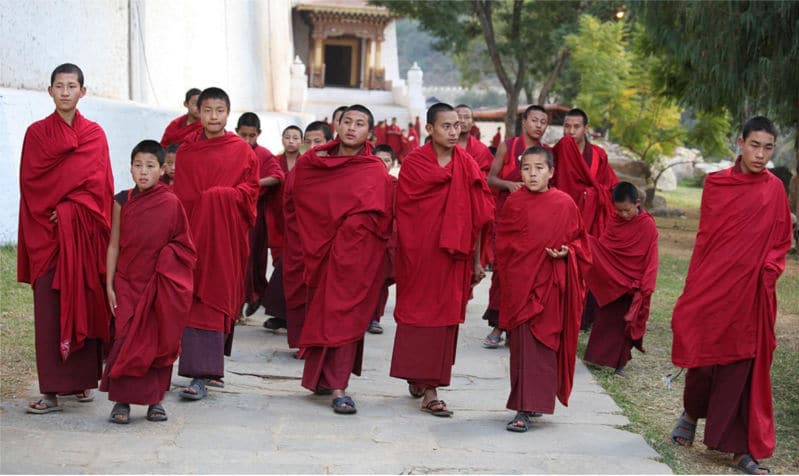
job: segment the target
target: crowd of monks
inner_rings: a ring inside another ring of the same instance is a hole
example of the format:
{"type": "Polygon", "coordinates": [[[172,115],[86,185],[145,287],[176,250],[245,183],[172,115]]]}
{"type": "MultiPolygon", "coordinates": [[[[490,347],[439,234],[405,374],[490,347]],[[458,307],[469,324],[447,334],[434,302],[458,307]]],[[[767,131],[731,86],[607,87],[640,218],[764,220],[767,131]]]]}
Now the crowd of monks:
{"type": "MultiPolygon", "coordinates": [[[[104,129],[82,116],[76,106],[86,90],[81,69],[65,63],[54,70],[48,90],[57,110],[28,127],[21,159],[18,279],[33,286],[38,379],[42,398],[28,405],[27,412],[38,414],[61,411],[57,396],[70,395],[89,402],[97,385],[115,403],[109,418],[112,423],[129,424],[131,405],[147,405],[147,420],[166,421],[162,398],[170,388],[173,364],[189,382],[178,394],[187,401],[204,399],[210,387],[224,387],[224,356],[231,353],[236,323],[262,306],[270,317],[263,325],[273,331],[285,328],[288,344],[304,362],[302,387],[331,397],[332,410],[343,415],[358,411],[347,390],[350,374],[361,374],[365,332],[379,333],[390,285],[396,285],[396,329],[389,375],[404,380],[423,412],[446,418],[454,414],[436,391],[450,385],[459,331],[475,286],[491,271],[485,348],[497,348],[505,338],[510,352],[509,432],[527,432],[534,417],[554,412],[556,399],[567,406],[572,387],[579,329],[592,331],[583,360],[623,375],[633,347],[641,351],[658,267],[657,230],[634,185],[617,180],[604,149],[588,141],[588,116],[578,108],[566,113],[563,136],[553,147],[541,141],[551,119],[543,107],[532,104],[522,115],[522,134],[501,140],[499,129],[488,147],[480,141],[470,106],[438,103],[427,109],[422,146],[420,118],[406,130],[375,119],[364,105],[341,106],[326,120],[282,131],[283,152],[276,156],[257,143],[262,130],[256,113],[241,114],[234,132],[227,131],[231,102],[222,88],[190,89],[185,96],[186,113],[169,123],[160,141],[143,140],[130,152],[133,188],[115,193],[104,129]],[[275,270],[266,279],[270,254],[275,270]]],[[[775,289],[790,242],[790,215],[779,180],[765,170],[777,137],[769,119],[757,116],[746,123],[738,140],[741,153],[733,167],[708,176],[702,202],[702,217],[684,291],[673,312],[674,364],[688,368],[683,411],[671,436],[674,444],[691,445],[698,418],[706,418],[705,443],[710,447],[733,454],[733,464],[746,473],[765,474],[757,459],[771,456],[775,442],[769,371],[774,347],[775,289]]]]}

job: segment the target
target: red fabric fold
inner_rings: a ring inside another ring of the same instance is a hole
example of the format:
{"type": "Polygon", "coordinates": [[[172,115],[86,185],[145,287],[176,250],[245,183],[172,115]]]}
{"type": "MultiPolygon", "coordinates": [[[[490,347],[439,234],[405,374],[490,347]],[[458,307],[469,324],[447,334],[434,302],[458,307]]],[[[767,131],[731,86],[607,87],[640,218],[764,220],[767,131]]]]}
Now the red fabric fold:
{"type": "Polygon", "coordinates": [[[591,263],[591,253],[578,209],[571,198],[563,192],[553,189],[538,194],[523,188],[508,197],[497,223],[497,259],[502,289],[499,324],[502,329],[512,329],[529,322],[531,333],[543,344],[557,352],[558,370],[558,399],[566,406],[572,388],[577,342],[584,298],[584,286],[582,276],[591,263]],[[551,259],[544,248],[559,249],[564,244],[570,248],[566,259],[551,259]]]}
{"type": "Polygon", "coordinates": [[[490,151],[485,145],[472,135],[469,135],[465,149],[467,153],[473,157],[482,173],[484,178],[487,176],[493,161],[493,156],[490,151]]]}
{"type": "Polygon", "coordinates": [[[163,134],[160,142],[163,147],[167,147],[172,144],[176,143],[180,144],[195,140],[197,135],[200,134],[203,128],[201,121],[197,120],[191,124],[187,124],[188,116],[189,115],[185,114],[176,118],[169,123],[163,134]]]}
{"type": "Polygon", "coordinates": [[[53,288],[60,290],[61,322],[60,348],[62,359],[82,346],[86,338],[97,338],[107,341],[109,337],[109,316],[104,288],[105,258],[110,232],[110,221],[113,191],[113,180],[106,137],[101,127],[76,111],[71,127],[56,113],[31,125],[26,132],[20,166],[20,201],[18,247],[18,281],[32,283],[55,267],[56,271],[53,288]],[[57,215],[57,224],[49,221],[53,210],[57,215]]]}
{"type": "Polygon", "coordinates": [[[739,166],[737,162],[734,167],[707,175],[703,192],[700,223],[684,289],[674,308],[672,319],[673,340],[672,361],[677,366],[691,368],[712,365],[724,365],[741,360],[754,358],[749,405],[749,449],[754,458],[768,458],[773,452],[775,439],[771,390],[770,368],[776,343],[774,327],[776,319],[776,281],[785,268],[785,257],[790,247],[791,222],[789,208],[782,182],[768,171],[757,174],[736,173],[739,166]]]}
{"type": "Polygon", "coordinates": [[[463,322],[472,279],[472,257],[480,230],[493,219],[493,198],[474,160],[459,146],[454,147],[451,161],[444,167],[440,166],[431,142],[412,151],[403,162],[398,183],[396,205],[398,244],[396,267],[397,299],[395,317],[398,323],[422,327],[447,326],[463,322]]]}
{"type": "Polygon", "coordinates": [[[259,191],[258,180],[258,167],[255,154],[249,144],[234,134],[229,132],[222,136],[208,140],[201,134],[195,142],[185,143],[179,148],[177,155],[186,165],[176,175],[173,188],[185,208],[198,257],[194,281],[194,294],[198,300],[225,315],[225,322],[207,322],[192,315],[187,325],[204,330],[229,332],[232,324],[231,319],[238,316],[243,296],[244,271],[249,253],[248,240],[248,229],[253,226],[256,215],[256,203],[259,191]]]}
{"type": "Polygon", "coordinates": [[[117,297],[116,338],[121,338],[123,343],[109,375],[114,378],[125,376],[142,377],[151,369],[171,366],[178,357],[181,338],[192,302],[193,272],[196,262],[196,252],[190,236],[186,215],[178,199],[166,185],[158,184],[155,188],[133,196],[122,208],[120,222],[120,252],[114,282],[114,289],[117,297]]]}
{"type": "Polygon", "coordinates": [[[374,311],[383,281],[383,262],[391,230],[393,195],[393,182],[382,161],[371,153],[371,147],[367,142],[360,154],[351,156],[336,156],[341,141],[337,139],[310,151],[299,158],[294,169],[293,196],[298,232],[301,238],[303,269],[303,281],[310,291],[307,312],[300,341],[300,348],[319,346],[336,347],[361,340],[374,311]]]}
{"type": "Polygon", "coordinates": [[[553,148],[555,156],[555,170],[550,185],[569,194],[575,202],[580,210],[588,234],[599,237],[613,213],[613,204],[611,198],[612,189],[618,183],[618,179],[608,162],[607,155],[603,149],[587,142],[585,147],[590,147],[593,159],[590,169],[573,138],[565,135],[553,148]]]}
{"type": "Polygon", "coordinates": [[[284,230],[285,224],[283,212],[283,191],[287,177],[289,172],[286,158],[284,154],[280,154],[274,158],[283,174],[280,185],[272,187],[267,190],[266,210],[267,214],[268,245],[272,252],[275,260],[281,256],[284,245],[284,230]]]}

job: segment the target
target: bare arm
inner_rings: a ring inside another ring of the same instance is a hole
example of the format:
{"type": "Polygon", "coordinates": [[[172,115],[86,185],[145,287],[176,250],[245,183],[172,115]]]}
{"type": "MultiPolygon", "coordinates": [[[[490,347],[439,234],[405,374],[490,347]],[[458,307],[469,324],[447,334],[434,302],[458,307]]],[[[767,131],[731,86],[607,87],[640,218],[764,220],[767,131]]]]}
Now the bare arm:
{"type": "Polygon", "coordinates": [[[261,178],[259,181],[259,186],[262,187],[273,187],[278,185],[281,183],[280,179],[279,179],[275,177],[264,177],[266,178],[261,178]]]}
{"type": "Polygon", "coordinates": [[[114,202],[112,216],[111,231],[106,262],[106,287],[111,313],[115,316],[117,306],[117,302],[113,283],[116,269],[119,252],[120,224],[121,206],[115,200],[114,202]]]}
{"type": "Polygon", "coordinates": [[[478,234],[475,247],[475,251],[472,257],[473,261],[473,285],[477,285],[485,276],[485,271],[482,266],[480,260],[482,243],[481,242],[482,237],[481,234],[478,234]]]}
{"type": "Polygon", "coordinates": [[[498,147],[487,178],[487,182],[490,187],[497,190],[510,192],[514,192],[522,186],[522,182],[515,182],[504,180],[499,178],[499,175],[502,170],[504,162],[504,157],[507,150],[506,142],[502,142],[498,147]]]}

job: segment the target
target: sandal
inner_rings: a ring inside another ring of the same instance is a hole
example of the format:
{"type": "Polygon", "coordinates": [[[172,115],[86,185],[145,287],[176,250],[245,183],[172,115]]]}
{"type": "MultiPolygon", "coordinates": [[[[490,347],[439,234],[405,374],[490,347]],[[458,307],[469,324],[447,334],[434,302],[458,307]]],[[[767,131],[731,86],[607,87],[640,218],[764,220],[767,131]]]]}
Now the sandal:
{"type": "Polygon", "coordinates": [[[614,371],[614,375],[617,377],[624,378],[625,376],[625,372],[624,367],[617,367],[614,371]]]}
{"type": "Polygon", "coordinates": [[[447,409],[446,403],[442,400],[433,399],[429,402],[421,407],[422,412],[430,413],[435,416],[442,417],[449,417],[453,415],[453,412],[447,409]],[[433,407],[438,407],[437,409],[433,407]]]}
{"type": "Polygon", "coordinates": [[[37,414],[44,414],[54,412],[62,411],[64,409],[58,403],[47,399],[40,399],[34,402],[30,402],[26,410],[28,413],[37,414]],[[37,408],[41,406],[44,408],[37,408]]]}
{"type": "Polygon", "coordinates": [[[686,412],[684,412],[679,418],[671,434],[671,439],[674,444],[687,447],[692,445],[695,437],[696,427],[696,423],[689,423],[684,417],[686,412]],[[681,443],[677,440],[682,439],[686,443],[681,443]]]}
{"type": "Polygon", "coordinates": [[[509,422],[506,426],[506,430],[513,432],[524,432],[528,431],[530,423],[530,416],[527,412],[523,412],[519,411],[516,415],[513,420],[509,422]],[[521,423],[521,425],[518,424],[521,423]]]}
{"type": "Polygon", "coordinates": [[[148,407],[146,419],[149,421],[156,422],[167,421],[168,418],[165,410],[163,406],[159,403],[160,404],[155,404],[148,407]]]}
{"type": "Polygon", "coordinates": [[[342,414],[354,414],[357,410],[354,402],[351,397],[347,396],[335,398],[332,401],[332,406],[335,413],[342,414]]]}
{"type": "Polygon", "coordinates": [[[413,398],[422,398],[424,395],[424,391],[425,389],[416,385],[409,383],[408,391],[413,398]]]}
{"type": "Polygon", "coordinates": [[[75,396],[78,402],[86,403],[91,402],[94,400],[94,396],[91,390],[87,389],[82,392],[75,394],[75,396]]]}
{"type": "Polygon", "coordinates": [[[202,379],[194,378],[191,382],[189,386],[182,390],[179,394],[183,398],[193,400],[200,400],[207,396],[208,391],[202,379]],[[193,389],[193,392],[188,391],[193,389]]]}
{"type": "Polygon", "coordinates": [[[128,424],[130,421],[130,405],[126,403],[115,403],[110,414],[109,419],[110,422],[118,424],[128,424]]]}
{"type": "Polygon", "coordinates": [[[372,320],[369,327],[368,332],[372,334],[381,334],[383,333],[383,329],[378,320],[372,320]]]}
{"type": "Polygon", "coordinates": [[[501,335],[494,336],[490,334],[487,335],[482,343],[482,347],[489,349],[494,349],[498,348],[503,339],[501,335]]]}
{"type": "Polygon", "coordinates": [[[771,470],[769,468],[759,465],[761,464],[750,455],[748,454],[742,456],[738,463],[734,464],[732,467],[737,469],[745,473],[752,475],[759,475],[758,471],[766,471],[765,475],[766,474],[771,474],[771,470]]]}
{"type": "Polygon", "coordinates": [[[208,378],[206,379],[205,380],[205,385],[209,387],[220,388],[224,388],[225,386],[224,382],[221,378],[217,379],[212,378],[208,378]]]}

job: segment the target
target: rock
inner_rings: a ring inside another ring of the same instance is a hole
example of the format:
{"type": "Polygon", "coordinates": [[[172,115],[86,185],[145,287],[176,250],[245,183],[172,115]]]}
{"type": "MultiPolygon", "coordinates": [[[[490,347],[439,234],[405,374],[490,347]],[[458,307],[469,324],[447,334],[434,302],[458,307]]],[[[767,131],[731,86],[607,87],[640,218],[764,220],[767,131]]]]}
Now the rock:
{"type": "Polygon", "coordinates": [[[654,208],[649,211],[650,214],[657,217],[669,217],[673,218],[678,217],[682,218],[686,217],[685,211],[675,208],[670,208],[665,206],[661,207],[654,208]]]}
{"type": "Polygon", "coordinates": [[[677,182],[678,180],[673,167],[665,170],[663,172],[660,176],[657,183],[657,190],[666,191],[675,191],[677,188],[677,182]]]}
{"type": "Polygon", "coordinates": [[[662,162],[667,166],[677,163],[680,165],[674,165],[670,168],[673,172],[677,181],[696,178],[694,176],[694,164],[704,162],[703,158],[697,149],[690,149],[683,147],[676,147],[674,153],[671,157],[664,158],[662,162]]]}
{"type": "Polygon", "coordinates": [[[627,181],[641,188],[646,186],[646,177],[650,171],[648,165],[643,162],[636,160],[632,160],[618,155],[611,158],[609,155],[609,162],[612,168],[618,177],[620,181],[627,181]]]}
{"type": "Polygon", "coordinates": [[[653,199],[653,203],[652,208],[655,209],[662,208],[666,208],[667,204],[666,200],[663,196],[659,195],[655,195],[653,199]]]}

